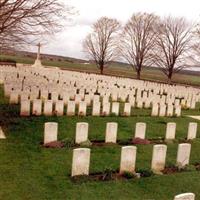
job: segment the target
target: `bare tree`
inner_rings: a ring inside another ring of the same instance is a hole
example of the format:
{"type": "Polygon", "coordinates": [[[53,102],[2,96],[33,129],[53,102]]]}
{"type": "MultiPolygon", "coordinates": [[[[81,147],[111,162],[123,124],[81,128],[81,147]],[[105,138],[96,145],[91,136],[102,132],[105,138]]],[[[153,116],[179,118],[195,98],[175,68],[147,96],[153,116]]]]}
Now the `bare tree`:
{"type": "Polygon", "coordinates": [[[146,66],[151,66],[152,64],[152,49],[154,48],[155,40],[157,36],[156,32],[154,31],[156,20],[157,22],[158,17],[153,14],[141,13],[135,13],[127,23],[125,26],[121,36],[121,42],[120,49],[122,57],[130,64],[132,68],[136,70],[137,74],[137,78],[140,79],[142,69],[146,66]]]}
{"type": "Polygon", "coordinates": [[[170,16],[169,17],[162,19],[158,25],[157,30],[159,33],[158,37],[156,41],[156,45],[154,57],[155,59],[155,63],[163,72],[167,77],[168,79],[168,83],[171,83],[173,74],[179,72],[185,68],[188,67],[187,63],[189,56],[189,50],[191,49],[192,35],[193,28],[192,25],[187,22],[185,18],[174,18],[170,16]]]}
{"type": "Polygon", "coordinates": [[[115,19],[105,17],[101,17],[97,22],[93,24],[93,32],[87,36],[83,43],[83,47],[85,51],[89,56],[90,59],[92,59],[100,70],[101,74],[103,74],[104,69],[106,65],[107,65],[116,58],[116,50],[117,48],[116,37],[120,27],[120,23],[115,19]]]}
{"type": "Polygon", "coordinates": [[[74,13],[73,8],[65,5],[61,1],[57,0],[0,0],[0,42],[1,48],[8,45],[10,46],[14,46],[17,44],[23,44],[29,41],[31,35],[32,40],[34,36],[48,34],[53,34],[60,30],[62,26],[64,21],[69,18],[70,15],[74,13]]]}

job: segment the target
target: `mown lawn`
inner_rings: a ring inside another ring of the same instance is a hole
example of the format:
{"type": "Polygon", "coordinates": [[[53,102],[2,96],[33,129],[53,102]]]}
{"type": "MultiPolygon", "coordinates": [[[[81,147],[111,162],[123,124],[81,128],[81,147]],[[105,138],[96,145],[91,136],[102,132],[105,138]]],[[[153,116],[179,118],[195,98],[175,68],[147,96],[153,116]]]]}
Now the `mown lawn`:
{"type": "MultiPolygon", "coordinates": [[[[148,139],[164,137],[166,124],[167,122],[172,121],[177,123],[177,132],[176,136],[177,140],[173,144],[168,144],[167,161],[167,165],[175,164],[178,143],[186,137],[187,133],[187,127],[189,122],[197,122],[199,127],[197,138],[192,143],[191,164],[200,163],[200,122],[184,116],[180,118],[167,118],[149,117],[143,110],[139,111],[132,117],[93,117],[89,116],[85,117],[33,117],[23,118],[19,117],[19,106],[15,105],[8,105],[7,100],[3,98],[3,91],[0,86],[0,123],[4,130],[7,136],[7,140],[0,140],[0,199],[5,200],[53,200],[76,199],[123,199],[146,200],[150,199],[159,200],[170,200],[177,194],[187,192],[193,192],[197,195],[196,200],[200,199],[200,171],[193,170],[167,175],[155,175],[147,178],[124,180],[100,181],[87,181],[73,182],[70,177],[71,170],[72,152],[73,148],[51,149],[43,148],[41,144],[43,140],[43,127],[45,122],[51,121],[55,121],[59,123],[59,140],[67,138],[74,138],[76,122],[83,121],[89,123],[89,136],[90,140],[104,140],[106,123],[112,121],[119,123],[118,137],[119,141],[127,141],[133,137],[135,124],[137,122],[147,122],[147,131],[146,136],[148,139]]],[[[115,170],[119,169],[121,144],[101,147],[91,146],[91,162],[90,173],[103,172],[107,167],[115,170]]],[[[152,154],[152,145],[137,145],[137,161],[136,165],[137,169],[150,169],[151,158],[152,154]]],[[[199,104],[198,109],[191,111],[184,111],[184,114],[199,114],[199,104]]]]}

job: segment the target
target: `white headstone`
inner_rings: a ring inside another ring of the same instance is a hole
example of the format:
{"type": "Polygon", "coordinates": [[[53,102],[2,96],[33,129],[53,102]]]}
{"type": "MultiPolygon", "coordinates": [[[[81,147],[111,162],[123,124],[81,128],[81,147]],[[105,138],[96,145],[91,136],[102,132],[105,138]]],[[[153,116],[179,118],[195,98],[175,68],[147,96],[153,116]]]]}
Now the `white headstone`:
{"type": "Polygon", "coordinates": [[[184,193],[182,194],[176,195],[174,198],[174,200],[195,200],[195,194],[191,193],[184,193]]]}
{"type": "Polygon", "coordinates": [[[77,148],[79,149],[74,149],[73,151],[72,168],[71,176],[85,175],[89,175],[90,156],[90,149],[86,148],[77,148]]]}
{"type": "Polygon", "coordinates": [[[106,129],[106,135],[105,142],[108,143],[116,143],[117,139],[118,124],[114,122],[109,122],[108,124],[107,122],[106,129]]]}
{"type": "Polygon", "coordinates": [[[0,127],[0,139],[6,139],[6,137],[2,129],[2,127],[0,127]]]}
{"type": "Polygon", "coordinates": [[[165,167],[166,157],[167,150],[167,146],[165,145],[154,145],[153,148],[153,153],[152,158],[151,169],[156,172],[162,171],[165,167]]]}
{"type": "Polygon", "coordinates": [[[33,100],[33,105],[32,114],[38,116],[40,116],[42,113],[42,100],[38,99],[34,99],[36,100],[33,100]]]}
{"type": "Polygon", "coordinates": [[[121,152],[121,156],[120,169],[120,173],[129,172],[134,173],[135,171],[136,155],[137,147],[133,146],[124,146],[126,147],[122,147],[121,152]]]}
{"type": "Polygon", "coordinates": [[[117,102],[113,102],[112,105],[112,113],[116,115],[117,117],[119,114],[119,103],[117,102]]]}
{"type": "Polygon", "coordinates": [[[88,123],[80,122],[76,124],[76,136],[75,141],[78,145],[79,144],[88,140],[88,133],[89,125],[88,123]]]}
{"type": "Polygon", "coordinates": [[[75,115],[75,102],[73,101],[69,101],[67,107],[67,114],[68,116],[72,116],[75,115]]]}
{"type": "Polygon", "coordinates": [[[138,138],[145,139],[146,127],[146,123],[138,122],[137,124],[136,122],[135,133],[135,138],[138,138]]]}
{"type": "Polygon", "coordinates": [[[124,116],[130,116],[131,114],[131,104],[129,103],[125,103],[124,106],[124,116]]]}
{"type": "Polygon", "coordinates": [[[100,108],[101,106],[100,102],[94,101],[93,103],[92,112],[92,116],[99,116],[100,114],[100,108]]]}
{"type": "Polygon", "coordinates": [[[179,144],[178,146],[177,161],[176,161],[178,166],[180,167],[184,167],[184,166],[189,164],[190,156],[191,148],[191,144],[187,143],[182,143],[184,144],[179,144]]]}
{"type": "Polygon", "coordinates": [[[53,112],[52,114],[53,110],[53,101],[51,100],[45,100],[44,105],[44,115],[47,116],[52,116],[53,112]]]}
{"type": "Polygon", "coordinates": [[[64,112],[64,101],[62,100],[58,100],[57,102],[56,100],[55,109],[55,114],[58,116],[63,116],[64,112]]]}
{"type": "Polygon", "coordinates": [[[45,122],[44,135],[44,144],[46,144],[52,142],[57,141],[58,127],[58,123],[54,122],[47,122],[46,124],[45,122]]]}
{"type": "Polygon", "coordinates": [[[189,140],[195,139],[196,138],[197,130],[197,123],[194,123],[190,122],[188,127],[188,131],[187,138],[189,140]]]}
{"type": "Polygon", "coordinates": [[[169,139],[175,139],[176,127],[176,123],[170,122],[168,124],[167,122],[166,133],[166,137],[164,138],[169,139]]]}
{"type": "Polygon", "coordinates": [[[81,116],[86,116],[87,105],[86,102],[81,101],[79,104],[79,108],[78,115],[81,116]]]}
{"type": "Polygon", "coordinates": [[[23,116],[30,116],[30,100],[25,100],[21,101],[20,115],[23,116]]]}

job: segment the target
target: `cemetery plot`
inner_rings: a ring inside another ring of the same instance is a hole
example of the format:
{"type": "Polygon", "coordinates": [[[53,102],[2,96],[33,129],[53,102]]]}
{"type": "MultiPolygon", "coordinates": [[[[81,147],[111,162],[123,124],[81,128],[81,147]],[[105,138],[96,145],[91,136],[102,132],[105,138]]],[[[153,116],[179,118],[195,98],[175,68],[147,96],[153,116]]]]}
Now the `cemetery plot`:
{"type": "Polygon", "coordinates": [[[193,200],[199,198],[200,160],[199,120],[187,117],[185,115],[195,116],[199,115],[199,108],[200,92],[198,88],[162,84],[89,74],[41,68],[39,72],[34,68],[19,67],[15,68],[7,67],[1,67],[0,80],[3,84],[0,88],[0,119],[1,123],[0,136],[0,182],[1,186],[0,197],[14,199],[22,195],[22,198],[39,199],[111,199],[115,198],[124,199],[189,199],[193,200]],[[50,143],[58,144],[51,148],[45,147],[51,147],[50,143]]]}
{"type": "Polygon", "coordinates": [[[194,110],[200,100],[200,89],[192,87],[188,87],[176,85],[170,85],[138,80],[105,76],[76,72],[65,71],[58,69],[42,68],[38,71],[35,67],[29,67],[29,68],[21,66],[15,68],[7,66],[1,66],[0,69],[1,75],[0,79],[4,86],[4,95],[9,98],[10,104],[20,104],[20,116],[27,116],[34,115],[38,116],[43,115],[49,116],[53,115],[60,116],[66,115],[71,116],[75,115],[84,116],[88,115],[97,116],[106,116],[110,115],[119,116],[127,116],[134,115],[136,109],[150,109],[149,115],[154,116],[180,117],[183,111],[187,109],[194,110]]]}

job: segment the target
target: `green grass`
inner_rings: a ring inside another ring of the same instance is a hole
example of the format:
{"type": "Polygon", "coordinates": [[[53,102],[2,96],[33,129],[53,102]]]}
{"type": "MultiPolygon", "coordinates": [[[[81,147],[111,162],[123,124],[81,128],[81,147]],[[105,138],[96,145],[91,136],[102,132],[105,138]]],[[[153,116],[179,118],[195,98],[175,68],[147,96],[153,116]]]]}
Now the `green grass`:
{"type": "MultiPolygon", "coordinates": [[[[90,199],[130,199],[143,200],[147,199],[164,200],[170,200],[177,194],[187,192],[193,192],[197,195],[196,200],[200,199],[200,194],[199,190],[200,186],[200,174],[198,171],[184,172],[167,175],[156,175],[146,178],[128,180],[108,181],[90,181],[74,183],[70,179],[72,155],[72,148],[52,149],[46,149],[41,146],[43,139],[43,127],[45,122],[51,121],[55,121],[59,123],[59,140],[66,138],[74,138],[75,134],[75,126],[77,122],[83,121],[89,123],[89,139],[92,140],[96,139],[103,140],[105,136],[105,131],[106,123],[111,121],[118,122],[119,126],[118,135],[119,140],[127,140],[133,138],[135,122],[147,122],[147,130],[146,137],[151,138],[164,137],[165,133],[166,123],[172,121],[177,123],[177,131],[176,135],[177,139],[184,139],[187,134],[187,129],[188,123],[193,121],[198,123],[199,128],[197,138],[192,142],[191,165],[200,161],[200,122],[186,117],[176,118],[167,118],[149,117],[142,111],[137,110],[137,114],[131,117],[81,117],[19,117],[19,105],[8,105],[8,101],[3,98],[3,90],[0,86],[0,123],[4,130],[7,136],[7,140],[0,140],[0,199],[9,200],[20,200],[24,199],[35,200],[90,199]]],[[[111,146],[99,147],[95,146],[91,147],[91,162],[90,173],[102,172],[107,168],[111,168],[115,170],[119,169],[121,145],[112,145],[111,146]]],[[[152,154],[152,145],[138,145],[136,165],[137,169],[150,169],[151,158],[152,154]]],[[[167,165],[175,164],[178,142],[172,144],[168,144],[167,161],[167,165]]],[[[199,114],[199,104],[197,109],[193,111],[184,111],[186,115],[190,113],[199,114]]]]}
{"type": "MultiPolygon", "coordinates": [[[[52,61],[46,60],[42,60],[43,65],[50,66],[54,66],[59,67],[63,69],[73,70],[92,73],[100,73],[100,72],[94,64],[87,64],[87,65],[79,63],[74,63],[66,61],[52,61]]],[[[136,73],[131,67],[123,66],[119,64],[113,64],[107,68],[105,68],[104,73],[106,75],[122,76],[123,77],[136,78],[136,73]]],[[[142,72],[141,77],[142,79],[147,80],[153,81],[157,80],[158,81],[167,82],[166,76],[159,70],[150,68],[145,68],[142,72]]],[[[173,77],[173,83],[189,84],[200,86],[200,80],[199,75],[181,74],[175,74],[173,77]]],[[[7,59],[12,59],[16,61],[17,63],[32,64],[34,63],[34,59],[33,59],[29,57],[13,56],[7,55],[0,55],[0,58],[7,59]]]]}

